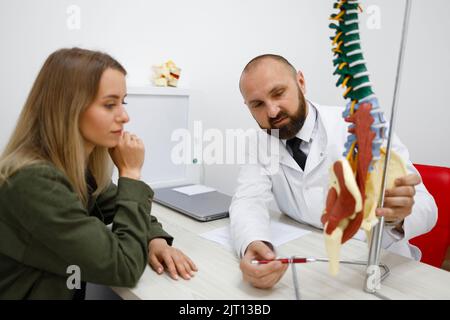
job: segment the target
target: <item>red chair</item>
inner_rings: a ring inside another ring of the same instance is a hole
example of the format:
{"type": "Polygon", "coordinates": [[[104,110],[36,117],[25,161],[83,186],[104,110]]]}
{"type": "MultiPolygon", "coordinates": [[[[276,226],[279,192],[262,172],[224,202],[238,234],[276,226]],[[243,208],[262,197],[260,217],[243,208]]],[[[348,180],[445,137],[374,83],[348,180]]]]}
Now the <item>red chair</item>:
{"type": "Polygon", "coordinates": [[[422,257],[421,262],[423,262],[439,268],[442,266],[447,249],[450,245],[450,168],[415,164],[414,165],[421,175],[424,184],[435,200],[438,208],[438,219],[435,227],[428,233],[410,240],[410,243],[420,248],[422,252],[422,257]]]}

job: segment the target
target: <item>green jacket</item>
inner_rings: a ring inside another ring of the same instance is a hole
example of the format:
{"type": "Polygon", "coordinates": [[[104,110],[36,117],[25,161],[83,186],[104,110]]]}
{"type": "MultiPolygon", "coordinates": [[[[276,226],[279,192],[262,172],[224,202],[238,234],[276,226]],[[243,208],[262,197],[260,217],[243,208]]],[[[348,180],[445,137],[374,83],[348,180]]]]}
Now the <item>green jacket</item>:
{"type": "Polygon", "coordinates": [[[148,255],[148,242],[154,238],[165,238],[171,246],[173,238],[165,233],[155,217],[150,215],[153,192],[150,187],[141,181],[119,177],[118,186],[112,184],[96,198],[91,198],[87,209],[83,206],[65,175],[53,166],[47,165],[34,165],[22,169],[11,177],[0,188],[0,299],[72,299],[76,290],[67,288],[67,279],[75,273],[67,268],[74,265],[79,267],[82,281],[114,286],[134,287],[147,265],[148,255]],[[112,230],[105,225],[112,223],[112,230]]]}

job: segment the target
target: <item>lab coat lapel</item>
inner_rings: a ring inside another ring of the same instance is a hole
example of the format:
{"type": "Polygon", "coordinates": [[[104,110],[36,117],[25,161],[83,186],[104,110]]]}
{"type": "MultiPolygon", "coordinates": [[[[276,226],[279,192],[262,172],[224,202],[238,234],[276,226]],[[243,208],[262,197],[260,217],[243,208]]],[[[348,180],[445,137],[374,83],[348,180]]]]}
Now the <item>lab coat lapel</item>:
{"type": "Polygon", "coordinates": [[[319,166],[321,162],[325,159],[327,146],[327,138],[326,131],[319,116],[318,130],[315,139],[313,139],[309,153],[307,159],[305,167],[305,174],[307,174],[314,170],[318,166],[319,166]]]}
{"type": "Polygon", "coordinates": [[[301,172],[301,170],[299,166],[292,156],[291,156],[286,147],[282,142],[280,139],[279,149],[280,147],[280,162],[281,164],[289,167],[297,171],[301,172]]]}

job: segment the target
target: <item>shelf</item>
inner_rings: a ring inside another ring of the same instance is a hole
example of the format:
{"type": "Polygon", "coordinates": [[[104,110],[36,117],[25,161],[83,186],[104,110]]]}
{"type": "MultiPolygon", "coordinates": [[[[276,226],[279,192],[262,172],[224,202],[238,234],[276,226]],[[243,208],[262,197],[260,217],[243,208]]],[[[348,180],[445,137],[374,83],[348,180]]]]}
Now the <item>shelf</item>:
{"type": "Polygon", "coordinates": [[[132,86],[128,87],[128,94],[133,95],[152,95],[173,96],[189,96],[189,90],[185,88],[165,87],[158,87],[150,85],[146,86],[132,86]]]}

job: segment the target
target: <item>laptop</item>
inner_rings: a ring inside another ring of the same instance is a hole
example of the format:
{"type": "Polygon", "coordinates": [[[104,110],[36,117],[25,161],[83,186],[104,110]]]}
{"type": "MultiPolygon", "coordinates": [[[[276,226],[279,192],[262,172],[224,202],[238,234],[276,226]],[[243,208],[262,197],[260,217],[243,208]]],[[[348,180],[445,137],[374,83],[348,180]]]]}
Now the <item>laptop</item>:
{"type": "Polygon", "coordinates": [[[205,222],[228,217],[230,212],[228,212],[231,202],[231,196],[226,195],[217,191],[214,189],[200,185],[185,185],[181,186],[164,188],[158,188],[154,189],[154,196],[153,201],[167,207],[184,214],[199,221],[205,222]]]}

